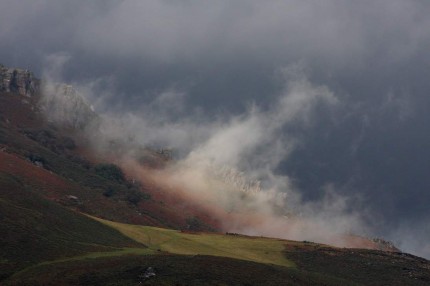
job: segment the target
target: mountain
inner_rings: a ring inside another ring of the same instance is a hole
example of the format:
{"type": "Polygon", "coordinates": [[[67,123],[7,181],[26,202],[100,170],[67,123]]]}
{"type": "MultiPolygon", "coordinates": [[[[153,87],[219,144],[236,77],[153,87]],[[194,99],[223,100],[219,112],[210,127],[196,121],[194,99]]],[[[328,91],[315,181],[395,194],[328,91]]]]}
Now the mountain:
{"type": "MultiPolygon", "coordinates": [[[[357,241],[356,246],[370,248],[342,248],[305,241],[294,241],[222,232],[222,224],[214,214],[215,210],[204,207],[197,201],[190,200],[180,192],[167,192],[165,186],[150,176],[135,177],[133,170],[121,167],[116,159],[119,143],[114,141],[112,151],[101,155],[93,152],[85,135],[87,124],[98,124],[99,118],[85,99],[71,86],[59,83],[46,83],[36,78],[28,70],[0,67],[0,234],[0,285],[428,285],[430,281],[430,261],[401,252],[392,245],[382,240],[373,240],[351,235],[348,240],[357,241]]],[[[143,146],[139,149],[139,165],[149,172],[161,169],[172,160],[170,150],[156,150],[143,146]]],[[[228,170],[228,176],[222,173],[228,180],[239,175],[228,170]]],[[[248,188],[247,182],[240,180],[241,186],[248,188]]]]}

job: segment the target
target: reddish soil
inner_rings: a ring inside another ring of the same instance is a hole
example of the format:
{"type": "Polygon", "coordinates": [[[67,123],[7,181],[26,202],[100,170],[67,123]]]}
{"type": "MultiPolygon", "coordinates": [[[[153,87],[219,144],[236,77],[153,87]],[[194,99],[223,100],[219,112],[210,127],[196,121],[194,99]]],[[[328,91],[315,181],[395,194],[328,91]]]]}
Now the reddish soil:
{"type": "Polygon", "coordinates": [[[37,96],[31,97],[27,97],[9,93],[0,93],[0,120],[8,124],[18,127],[35,127],[43,125],[43,120],[38,114],[37,102],[38,98],[37,96]]]}
{"type": "Polygon", "coordinates": [[[0,172],[12,175],[24,180],[25,183],[42,192],[50,199],[56,200],[61,198],[61,194],[74,192],[78,187],[49,171],[37,166],[30,162],[13,154],[6,153],[5,151],[0,151],[0,172]]]}

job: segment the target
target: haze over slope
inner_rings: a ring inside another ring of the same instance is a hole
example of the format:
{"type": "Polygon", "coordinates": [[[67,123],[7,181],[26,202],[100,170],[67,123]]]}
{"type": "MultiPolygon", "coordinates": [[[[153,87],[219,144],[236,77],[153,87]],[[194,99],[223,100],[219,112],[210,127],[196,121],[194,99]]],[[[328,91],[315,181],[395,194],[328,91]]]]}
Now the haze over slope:
{"type": "MultiPolygon", "coordinates": [[[[391,239],[403,249],[428,257],[430,252],[427,238],[430,234],[428,209],[430,180],[428,176],[430,137],[427,132],[429,119],[428,74],[430,61],[427,49],[430,42],[429,20],[430,4],[422,1],[361,1],[355,4],[348,1],[327,1],[315,4],[304,1],[219,1],[212,3],[188,1],[94,1],[90,4],[82,1],[6,1],[0,3],[0,57],[7,66],[27,67],[39,74],[43,71],[55,80],[73,83],[92,102],[97,110],[110,115],[116,128],[105,130],[106,137],[112,139],[129,135],[129,144],[141,143],[174,148],[184,165],[196,167],[196,162],[203,164],[202,169],[228,165],[226,171],[245,172],[251,181],[260,180],[262,189],[287,191],[287,204],[299,205],[305,216],[320,217],[325,221],[341,218],[333,224],[345,229],[352,225],[352,231],[367,232],[391,239]]],[[[263,196],[260,207],[265,205],[271,196],[263,196]]],[[[183,184],[174,176],[170,176],[175,184],[183,184]]]]}
{"type": "MultiPolygon", "coordinates": [[[[104,114],[97,115],[73,87],[53,82],[49,74],[39,87],[42,95],[37,103],[39,111],[50,123],[59,128],[77,129],[82,147],[89,150],[95,160],[110,160],[120,165],[131,180],[136,181],[153,197],[150,203],[160,196],[169,203],[166,207],[180,212],[182,203],[197,214],[199,209],[211,218],[203,218],[211,226],[226,232],[235,232],[254,235],[316,241],[338,246],[372,248],[387,247],[371,241],[349,235],[369,236],[362,214],[347,210],[347,199],[328,189],[326,198],[320,202],[311,204],[303,202],[287,176],[277,175],[274,171],[280,159],[287,155],[296,143],[285,136],[277,135],[281,129],[288,130],[292,122],[309,126],[312,113],[318,106],[337,105],[337,100],[325,86],[313,86],[299,68],[283,71],[291,83],[279,97],[278,103],[265,112],[254,105],[248,112],[238,116],[226,116],[213,122],[189,122],[197,127],[199,131],[190,131],[191,135],[199,134],[200,140],[189,140],[187,148],[176,141],[176,135],[172,133],[172,126],[165,121],[157,122],[150,118],[151,113],[144,113],[145,117],[104,114]],[[146,148],[150,146],[159,147],[167,143],[175,147],[172,152],[178,154],[173,157],[169,149],[161,149],[160,156],[167,156],[168,161],[158,167],[149,165],[146,148]],[[275,146],[269,140],[278,139],[275,146]],[[172,140],[163,142],[163,136],[172,140]],[[175,201],[168,197],[180,199],[175,201]]],[[[150,204],[135,202],[144,213],[154,211],[150,204]]],[[[164,224],[175,226],[171,216],[164,224]]],[[[86,182],[75,176],[74,180],[86,182]]],[[[6,116],[15,116],[9,112],[6,116]]],[[[184,216],[187,212],[176,216],[184,216]]]]}

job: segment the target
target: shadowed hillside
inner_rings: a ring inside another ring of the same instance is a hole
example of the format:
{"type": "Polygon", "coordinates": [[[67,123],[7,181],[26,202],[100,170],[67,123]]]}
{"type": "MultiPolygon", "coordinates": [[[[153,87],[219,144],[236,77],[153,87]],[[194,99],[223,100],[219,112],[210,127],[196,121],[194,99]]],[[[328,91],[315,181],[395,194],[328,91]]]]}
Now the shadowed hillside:
{"type": "Polygon", "coordinates": [[[41,197],[32,190],[31,186],[25,184],[18,178],[0,173],[0,234],[0,280],[23,268],[40,262],[79,255],[90,252],[97,252],[110,251],[126,247],[142,247],[144,246],[122,235],[118,232],[85,216],[62,207],[41,197]]]}

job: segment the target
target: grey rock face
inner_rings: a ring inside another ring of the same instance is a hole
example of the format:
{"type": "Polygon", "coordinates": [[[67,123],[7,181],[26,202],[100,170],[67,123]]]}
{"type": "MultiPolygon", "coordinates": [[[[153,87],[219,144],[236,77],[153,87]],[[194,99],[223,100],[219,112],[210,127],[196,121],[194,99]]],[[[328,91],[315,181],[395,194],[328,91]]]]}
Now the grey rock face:
{"type": "Polygon", "coordinates": [[[0,65],[0,92],[7,92],[16,93],[20,95],[28,96],[32,96],[39,90],[40,82],[39,80],[35,78],[31,72],[27,70],[11,68],[4,67],[3,65],[0,65]]]}
{"type": "Polygon", "coordinates": [[[36,92],[41,95],[39,102],[39,106],[48,120],[55,124],[61,125],[65,127],[82,129],[91,122],[96,116],[92,108],[82,95],[77,92],[72,86],[61,83],[55,83],[35,78],[31,72],[23,69],[11,68],[6,67],[0,64],[0,92],[8,92],[24,96],[33,96],[36,92]]]}
{"type": "Polygon", "coordinates": [[[96,115],[89,104],[82,95],[77,92],[71,85],[52,83],[44,83],[42,89],[42,96],[40,103],[42,109],[47,117],[48,120],[54,123],[62,125],[66,127],[82,129],[96,117],[96,115]]]}

